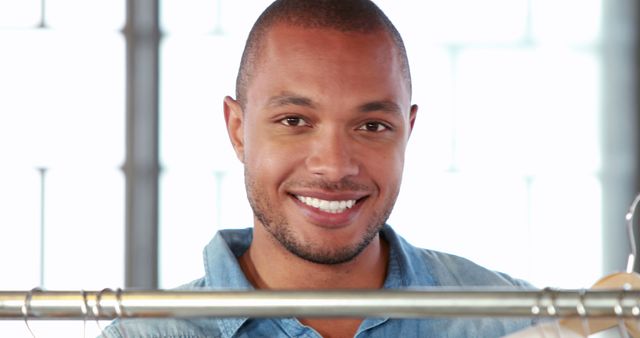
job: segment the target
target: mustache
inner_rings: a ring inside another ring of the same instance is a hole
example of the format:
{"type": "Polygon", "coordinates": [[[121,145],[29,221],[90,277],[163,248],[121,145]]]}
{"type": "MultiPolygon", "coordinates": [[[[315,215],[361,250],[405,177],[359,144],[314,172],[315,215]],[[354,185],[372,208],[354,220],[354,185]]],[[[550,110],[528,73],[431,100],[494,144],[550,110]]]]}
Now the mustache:
{"type": "Polygon", "coordinates": [[[321,179],[315,180],[296,180],[288,182],[284,185],[286,189],[293,188],[300,188],[315,189],[332,192],[355,192],[353,191],[367,192],[373,189],[368,185],[356,182],[349,178],[344,178],[339,181],[329,181],[321,179]]]}

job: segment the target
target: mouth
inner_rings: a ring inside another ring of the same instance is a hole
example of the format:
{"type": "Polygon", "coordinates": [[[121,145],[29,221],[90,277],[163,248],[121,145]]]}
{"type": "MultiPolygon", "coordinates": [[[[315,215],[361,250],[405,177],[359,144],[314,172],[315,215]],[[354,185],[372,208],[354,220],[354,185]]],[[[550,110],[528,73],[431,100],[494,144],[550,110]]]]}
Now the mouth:
{"type": "Polygon", "coordinates": [[[298,191],[294,193],[289,192],[290,197],[299,207],[297,210],[312,224],[327,229],[333,229],[340,228],[352,224],[360,214],[364,201],[368,199],[371,195],[361,192],[350,192],[332,193],[316,191],[308,191],[306,192],[298,191]]]}
{"type": "Polygon", "coordinates": [[[342,213],[356,205],[359,201],[355,199],[337,200],[326,200],[313,197],[298,195],[294,195],[294,197],[304,204],[311,207],[327,213],[336,214],[342,213]]]}

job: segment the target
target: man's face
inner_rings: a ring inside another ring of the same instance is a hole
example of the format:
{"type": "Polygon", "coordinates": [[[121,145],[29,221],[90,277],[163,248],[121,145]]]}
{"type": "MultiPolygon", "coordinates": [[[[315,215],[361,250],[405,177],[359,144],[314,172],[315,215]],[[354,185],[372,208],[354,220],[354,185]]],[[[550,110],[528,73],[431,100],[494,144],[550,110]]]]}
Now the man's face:
{"type": "Polygon", "coordinates": [[[360,253],[376,236],[391,212],[400,187],[406,145],[417,109],[410,107],[409,91],[403,77],[395,46],[384,32],[372,34],[348,33],[323,29],[310,29],[277,24],[268,33],[247,89],[245,111],[234,101],[227,98],[225,112],[231,138],[239,158],[244,162],[248,197],[255,215],[255,227],[263,227],[278,243],[297,256],[316,263],[335,264],[349,261],[360,253]]]}

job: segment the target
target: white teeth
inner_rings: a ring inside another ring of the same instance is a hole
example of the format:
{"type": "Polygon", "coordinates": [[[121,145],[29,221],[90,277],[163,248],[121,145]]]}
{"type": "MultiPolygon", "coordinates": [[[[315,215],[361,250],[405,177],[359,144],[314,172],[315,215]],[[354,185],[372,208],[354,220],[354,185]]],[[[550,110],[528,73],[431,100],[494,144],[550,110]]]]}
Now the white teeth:
{"type": "Polygon", "coordinates": [[[340,213],[352,207],[356,204],[356,200],[329,201],[315,198],[296,195],[296,198],[305,204],[321,210],[325,212],[334,213],[340,213]]]}

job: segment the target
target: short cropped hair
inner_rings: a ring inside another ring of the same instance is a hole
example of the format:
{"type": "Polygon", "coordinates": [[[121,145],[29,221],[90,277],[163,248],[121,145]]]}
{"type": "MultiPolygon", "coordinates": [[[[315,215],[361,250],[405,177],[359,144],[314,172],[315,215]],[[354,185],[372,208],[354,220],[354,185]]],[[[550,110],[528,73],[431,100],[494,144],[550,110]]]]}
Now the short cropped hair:
{"type": "Polygon", "coordinates": [[[403,76],[408,86],[409,94],[411,94],[411,79],[408,60],[404,44],[400,34],[385,14],[371,0],[277,0],[266,9],[256,21],[250,32],[245,45],[236,82],[236,98],[244,110],[247,102],[246,91],[257,63],[259,59],[264,37],[271,27],[278,23],[282,23],[305,28],[324,28],[347,32],[373,33],[383,31],[389,34],[396,47],[401,65],[403,76]]]}

